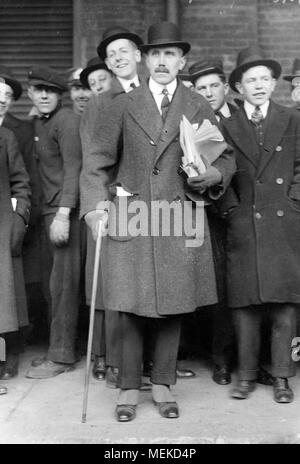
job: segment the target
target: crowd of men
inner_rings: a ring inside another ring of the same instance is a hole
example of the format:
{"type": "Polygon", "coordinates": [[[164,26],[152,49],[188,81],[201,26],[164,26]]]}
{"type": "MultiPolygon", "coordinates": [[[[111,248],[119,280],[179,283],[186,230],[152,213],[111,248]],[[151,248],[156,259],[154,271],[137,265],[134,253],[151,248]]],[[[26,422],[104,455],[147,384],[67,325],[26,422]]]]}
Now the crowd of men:
{"type": "MultiPolygon", "coordinates": [[[[44,357],[33,359],[26,374],[28,378],[47,379],[74,369],[78,360],[77,339],[80,308],[91,303],[92,276],[98,232],[103,233],[93,339],[93,377],[119,390],[115,413],[118,421],[125,422],[135,419],[140,390],[151,390],[153,403],[163,418],[179,418],[179,408],[170,388],[178,378],[195,377],[193,370],[179,368],[178,357],[182,322],[188,315],[204,308],[212,311],[213,329],[212,346],[213,380],[220,385],[230,384],[232,370],[237,363],[237,380],[231,392],[233,398],[246,399],[259,382],[273,387],[273,399],[279,403],[291,403],[294,396],[287,379],[296,374],[291,356],[291,343],[296,334],[296,312],[300,299],[300,111],[300,60],[295,60],[292,74],[284,77],[291,85],[291,98],[299,107],[287,108],[276,104],[271,97],[281,73],[278,61],[264,57],[258,47],[249,47],[239,52],[236,65],[227,81],[221,60],[203,57],[183,73],[190,44],[182,40],[177,26],[167,21],[150,25],[146,43],[135,33],[117,25],[104,31],[96,56],[89,61],[84,69],[72,69],[68,81],[50,66],[33,66],[28,75],[28,94],[33,106],[27,121],[19,120],[10,113],[11,105],[22,95],[22,87],[9,68],[0,66],[0,156],[1,196],[0,253],[2,264],[0,287],[0,332],[6,343],[6,359],[1,362],[0,379],[9,380],[18,374],[18,360],[26,334],[24,327],[34,323],[42,298],[47,304],[46,318],[49,329],[49,347],[44,357]],[[182,167],[183,146],[180,133],[182,115],[197,129],[206,119],[223,134],[225,148],[212,163],[206,161],[204,170],[189,177],[182,167]],[[156,201],[180,206],[184,218],[187,211],[199,219],[190,239],[201,238],[197,246],[187,246],[187,232],[166,234],[152,207],[156,201]],[[134,234],[129,226],[137,203],[144,205],[148,222],[143,233],[134,234]],[[69,90],[74,109],[62,105],[63,95],[69,90]],[[237,94],[233,104],[225,100],[230,89],[237,94]],[[267,360],[261,355],[268,347],[271,353],[267,360]],[[142,382],[143,376],[150,378],[151,383],[142,382]]],[[[8,393],[6,386],[0,385],[0,394],[8,393]]]]}

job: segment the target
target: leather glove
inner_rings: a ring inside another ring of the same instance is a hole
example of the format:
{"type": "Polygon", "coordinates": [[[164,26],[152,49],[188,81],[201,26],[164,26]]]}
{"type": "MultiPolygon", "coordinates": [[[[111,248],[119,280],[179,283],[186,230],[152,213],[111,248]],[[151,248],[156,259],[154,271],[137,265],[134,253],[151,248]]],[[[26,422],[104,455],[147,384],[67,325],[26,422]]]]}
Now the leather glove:
{"type": "Polygon", "coordinates": [[[84,217],[86,223],[91,230],[93,238],[96,242],[97,239],[99,223],[100,219],[102,222],[102,233],[106,229],[108,221],[108,213],[106,210],[102,210],[98,209],[100,210],[94,210],[87,213],[84,217]]]}
{"type": "Polygon", "coordinates": [[[209,165],[207,168],[206,172],[197,176],[193,177],[189,177],[187,180],[188,185],[193,189],[199,191],[200,194],[203,194],[208,188],[220,183],[222,180],[222,175],[218,169],[213,166],[209,165]]]}
{"type": "Polygon", "coordinates": [[[13,215],[13,221],[11,239],[11,253],[13,257],[16,257],[21,255],[24,236],[26,232],[26,226],[23,218],[18,214],[14,212],[13,215]]]}
{"type": "Polygon", "coordinates": [[[57,213],[54,218],[50,226],[49,234],[51,242],[58,247],[67,244],[68,240],[69,240],[70,222],[69,216],[64,214],[58,213],[57,213]]]}

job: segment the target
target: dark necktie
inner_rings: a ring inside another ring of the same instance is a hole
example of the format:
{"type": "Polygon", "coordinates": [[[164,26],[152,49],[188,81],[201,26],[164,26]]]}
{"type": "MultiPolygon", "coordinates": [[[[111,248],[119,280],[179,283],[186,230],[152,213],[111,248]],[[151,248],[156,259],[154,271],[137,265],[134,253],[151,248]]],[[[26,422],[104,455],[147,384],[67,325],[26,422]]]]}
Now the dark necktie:
{"type": "Polygon", "coordinates": [[[165,121],[169,107],[170,103],[168,96],[168,91],[165,87],[162,91],[162,92],[164,95],[164,96],[161,103],[161,112],[162,120],[165,121]]]}
{"type": "Polygon", "coordinates": [[[135,89],[137,87],[135,83],[134,82],[130,83],[130,85],[131,89],[135,89]]]}
{"type": "Polygon", "coordinates": [[[254,111],[251,116],[251,121],[257,126],[259,125],[264,118],[261,110],[259,106],[256,106],[254,111]]]}
{"type": "Polygon", "coordinates": [[[215,112],[215,115],[219,117],[219,121],[222,121],[220,120],[226,119],[225,116],[221,113],[222,112],[218,110],[218,111],[215,112]]]}

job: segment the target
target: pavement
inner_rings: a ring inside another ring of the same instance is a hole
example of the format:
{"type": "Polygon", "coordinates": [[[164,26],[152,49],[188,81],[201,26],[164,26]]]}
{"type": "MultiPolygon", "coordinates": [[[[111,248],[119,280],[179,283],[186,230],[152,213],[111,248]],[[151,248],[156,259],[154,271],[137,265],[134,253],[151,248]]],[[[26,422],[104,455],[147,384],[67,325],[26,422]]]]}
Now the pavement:
{"type": "Polygon", "coordinates": [[[211,378],[211,369],[205,360],[197,359],[181,361],[182,365],[193,369],[197,375],[194,379],[180,379],[172,390],[180,408],[180,417],[176,419],[165,419],[160,417],[151,400],[151,392],[141,392],[136,420],[128,423],[118,423],[114,416],[115,404],[119,390],[108,389],[103,381],[97,381],[91,377],[89,389],[87,417],[86,423],[81,423],[85,370],[85,361],[84,356],[74,370],[51,379],[41,380],[26,379],[25,374],[32,358],[44,354],[43,347],[28,347],[21,357],[19,376],[9,381],[2,381],[8,388],[8,394],[0,397],[0,444],[153,444],[260,444],[265,443],[300,444],[300,365],[297,365],[297,376],[291,379],[290,384],[295,394],[295,401],[290,404],[278,404],[273,401],[272,388],[260,384],[247,400],[236,400],[229,398],[232,385],[220,386],[214,383],[211,378]]]}

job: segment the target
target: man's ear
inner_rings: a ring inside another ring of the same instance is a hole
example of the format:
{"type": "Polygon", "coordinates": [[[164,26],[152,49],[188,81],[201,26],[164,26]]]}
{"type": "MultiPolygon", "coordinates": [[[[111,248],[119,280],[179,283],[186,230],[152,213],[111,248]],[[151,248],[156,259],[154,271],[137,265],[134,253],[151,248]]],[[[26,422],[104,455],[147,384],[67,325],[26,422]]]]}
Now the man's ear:
{"type": "Polygon", "coordinates": [[[31,101],[32,99],[32,93],[33,91],[32,86],[29,86],[27,90],[27,94],[30,99],[31,101]]]}
{"type": "Polygon", "coordinates": [[[136,51],[135,49],[135,54],[136,62],[139,63],[141,62],[141,51],[137,49],[136,51]]]}
{"type": "Polygon", "coordinates": [[[229,90],[229,85],[230,84],[226,83],[224,85],[224,90],[225,96],[228,94],[229,90]]]}
{"type": "Polygon", "coordinates": [[[183,70],[186,64],[186,57],[184,56],[182,56],[180,60],[180,62],[179,69],[182,70],[183,70]]]}
{"type": "Polygon", "coordinates": [[[243,95],[244,91],[243,93],[243,88],[240,82],[236,82],[235,85],[236,88],[241,95],[243,95]]]}

